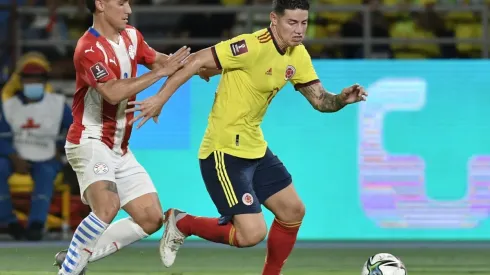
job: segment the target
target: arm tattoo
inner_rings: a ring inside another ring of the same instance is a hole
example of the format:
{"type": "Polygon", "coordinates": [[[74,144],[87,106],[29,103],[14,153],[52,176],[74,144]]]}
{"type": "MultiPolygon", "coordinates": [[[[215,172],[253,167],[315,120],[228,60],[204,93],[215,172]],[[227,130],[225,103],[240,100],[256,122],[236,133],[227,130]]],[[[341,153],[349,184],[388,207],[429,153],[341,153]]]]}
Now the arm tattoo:
{"type": "Polygon", "coordinates": [[[118,192],[116,184],[113,182],[106,182],[106,190],[108,190],[109,191],[117,194],[118,192]]]}
{"type": "Polygon", "coordinates": [[[308,100],[313,107],[317,110],[321,112],[334,112],[338,111],[346,106],[340,99],[339,95],[332,94],[325,90],[321,84],[316,84],[303,87],[298,90],[308,99],[308,100]]]}

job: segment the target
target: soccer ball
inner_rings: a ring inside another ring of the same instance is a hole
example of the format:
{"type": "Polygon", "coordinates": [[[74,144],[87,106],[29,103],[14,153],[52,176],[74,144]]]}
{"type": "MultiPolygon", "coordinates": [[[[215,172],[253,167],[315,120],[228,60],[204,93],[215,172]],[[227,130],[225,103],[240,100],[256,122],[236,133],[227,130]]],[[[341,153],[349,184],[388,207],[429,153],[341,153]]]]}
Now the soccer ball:
{"type": "Polygon", "coordinates": [[[370,257],[365,263],[362,269],[361,275],[406,275],[408,274],[404,264],[399,258],[391,254],[387,253],[379,253],[375,255],[370,257]]]}

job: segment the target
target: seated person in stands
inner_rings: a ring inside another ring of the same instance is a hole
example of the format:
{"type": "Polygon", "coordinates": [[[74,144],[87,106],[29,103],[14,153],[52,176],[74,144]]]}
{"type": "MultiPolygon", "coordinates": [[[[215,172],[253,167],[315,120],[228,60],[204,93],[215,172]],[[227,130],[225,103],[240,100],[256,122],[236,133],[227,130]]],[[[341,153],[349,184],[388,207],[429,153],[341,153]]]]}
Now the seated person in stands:
{"type": "Polygon", "coordinates": [[[47,60],[41,55],[34,53],[29,53],[22,57],[17,66],[16,70],[1,92],[2,98],[1,103],[3,111],[0,116],[0,224],[7,224],[9,234],[18,241],[24,238],[34,241],[42,239],[46,220],[49,210],[54,187],[54,181],[62,166],[60,159],[63,150],[63,139],[59,136],[67,130],[72,122],[71,109],[66,105],[64,96],[52,93],[52,87],[48,82],[48,77],[50,66],[47,60]],[[11,196],[9,190],[8,179],[14,173],[30,175],[34,182],[31,206],[26,230],[22,227],[13,211],[11,196]]]}

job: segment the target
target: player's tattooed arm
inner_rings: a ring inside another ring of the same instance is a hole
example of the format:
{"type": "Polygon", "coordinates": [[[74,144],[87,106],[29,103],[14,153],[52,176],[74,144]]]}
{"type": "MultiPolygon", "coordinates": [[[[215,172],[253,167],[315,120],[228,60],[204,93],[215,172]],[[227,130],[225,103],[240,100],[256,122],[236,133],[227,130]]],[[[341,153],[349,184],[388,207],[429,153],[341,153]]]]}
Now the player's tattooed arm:
{"type": "Polygon", "coordinates": [[[301,93],[310,103],[316,110],[326,113],[330,112],[334,112],[338,111],[344,107],[345,107],[346,103],[342,100],[340,95],[336,95],[325,90],[322,84],[319,82],[314,84],[297,88],[301,93]]]}

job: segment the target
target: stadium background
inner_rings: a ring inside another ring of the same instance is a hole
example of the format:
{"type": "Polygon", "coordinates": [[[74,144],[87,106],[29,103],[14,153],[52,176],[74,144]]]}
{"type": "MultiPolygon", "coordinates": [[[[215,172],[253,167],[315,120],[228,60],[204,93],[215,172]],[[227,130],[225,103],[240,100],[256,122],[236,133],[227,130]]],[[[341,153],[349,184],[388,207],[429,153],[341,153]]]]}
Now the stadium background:
{"type": "MultiPolygon", "coordinates": [[[[370,93],[369,101],[361,105],[348,107],[338,113],[327,115],[318,113],[289,85],[272,102],[263,126],[267,141],[293,174],[296,186],[307,207],[307,214],[299,236],[301,241],[288,264],[284,274],[300,275],[327,274],[358,274],[361,263],[371,254],[385,250],[402,257],[412,274],[490,274],[490,266],[485,253],[490,245],[489,199],[490,173],[488,135],[489,70],[488,1],[376,0],[316,0],[312,9],[307,44],[321,80],[329,90],[336,92],[353,83],[363,84],[370,93]]],[[[208,83],[196,77],[185,84],[165,108],[158,125],[150,123],[133,132],[131,148],[149,172],[159,190],[164,208],[178,207],[200,215],[216,215],[215,210],[202,183],[197,161],[197,150],[203,133],[219,76],[208,83]]],[[[43,52],[53,64],[51,81],[59,93],[65,94],[69,103],[74,92],[72,57],[73,45],[90,24],[90,16],[83,10],[82,1],[32,0],[0,0],[0,82],[8,80],[20,55],[33,50],[43,52]]],[[[135,0],[131,22],[142,31],[150,45],[163,52],[171,52],[181,45],[190,45],[194,51],[236,34],[267,26],[270,0],[181,0],[135,0]]],[[[159,263],[155,242],[146,241],[91,266],[91,274],[178,274],[258,274],[263,261],[263,244],[256,249],[238,250],[223,249],[196,240],[186,243],[173,270],[164,270],[159,263]]],[[[56,229],[41,244],[10,242],[0,236],[0,275],[51,274],[52,255],[67,243],[57,241],[56,229]]],[[[162,80],[138,96],[144,99],[162,85],[162,80]]],[[[160,232],[150,238],[159,240],[160,232]]],[[[268,223],[273,216],[266,212],[268,223]]]]}
{"type": "MultiPolygon", "coordinates": [[[[338,61],[315,60],[314,64],[321,80],[330,90],[337,91],[351,83],[357,82],[365,86],[370,93],[369,101],[360,106],[351,106],[336,114],[328,115],[314,112],[308,102],[289,85],[273,100],[263,125],[263,131],[272,149],[290,169],[298,191],[306,203],[307,214],[300,233],[300,239],[309,240],[484,240],[489,239],[488,198],[489,177],[477,180],[469,176],[477,173],[469,166],[473,158],[490,154],[486,134],[490,128],[486,121],[490,111],[487,106],[490,96],[477,88],[490,85],[487,74],[490,64],[486,61],[338,61]],[[425,166],[422,176],[410,182],[398,167],[370,182],[363,181],[363,175],[376,174],[378,165],[364,168],[372,141],[364,134],[369,131],[378,131],[382,146],[388,156],[404,155],[419,157],[425,166]],[[372,119],[378,119],[380,125],[370,125],[372,119]]],[[[163,204],[167,207],[178,207],[200,215],[215,215],[215,209],[203,186],[196,157],[219,78],[207,83],[196,77],[187,83],[164,110],[160,125],[151,124],[136,131],[132,138],[131,148],[153,178],[160,193],[163,204]]],[[[139,96],[143,98],[156,92],[162,83],[157,83],[139,96]]],[[[485,172],[490,174],[488,163],[485,172]]]]}

